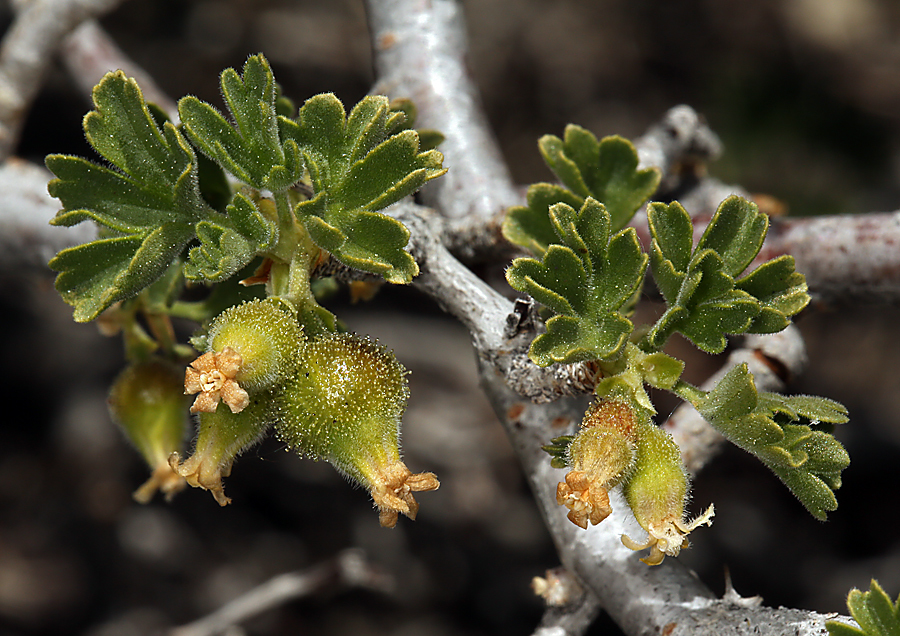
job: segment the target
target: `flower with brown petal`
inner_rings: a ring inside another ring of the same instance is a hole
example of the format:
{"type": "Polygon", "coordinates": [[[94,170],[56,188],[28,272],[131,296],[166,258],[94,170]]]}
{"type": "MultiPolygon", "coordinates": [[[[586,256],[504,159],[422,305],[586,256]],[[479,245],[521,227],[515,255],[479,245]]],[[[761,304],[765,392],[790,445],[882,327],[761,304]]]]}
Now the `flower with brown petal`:
{"type": "Polygon", "coordinates": [[[612,510],[610,503],[607,489],[588,472],[573,470],[566,475],[564,483],[560,482],[557,487],[557,501],[559,505],[565,505],[569,510],[567,518],[575,524],[586,530],[589,522],[594,525],[598,524],[611,514],[612,510]]]}
{"type": "Polygon", "coordinates": [[[234,414],[242,411],[249,403],[249,395],[234,379],[241,367],[243,360],[240,354],[230,347],[225,346],[221,352],[210,352],[202,355],[192,362],[186,370],[185,379],[185,394],[199,394],[190,409],[192,413],[216,411],[220,398],[234,414]]]}
{"type": "Polygon", "coordinates": [[[413,474],[401,460],[382,468],[373,478],[370,492],[379,511],[379,520],[382,527],[395,527],[400,512],[414,521],[420,506],[413,496],[412,492],[432,491],[438,489],[440,484],[433,472],[413,474]]]}

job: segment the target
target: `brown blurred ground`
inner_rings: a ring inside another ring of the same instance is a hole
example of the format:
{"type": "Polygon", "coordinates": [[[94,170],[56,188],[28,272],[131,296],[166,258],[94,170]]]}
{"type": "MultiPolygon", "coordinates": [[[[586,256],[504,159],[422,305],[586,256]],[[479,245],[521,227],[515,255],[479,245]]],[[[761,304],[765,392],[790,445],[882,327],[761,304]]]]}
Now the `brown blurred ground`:
{"type": "MultiPolygon", "coordinates": [[[[240,459],[225,486],[235,503],[223,510],[199,490],[141,508],[130,501],[130,491],[144,479],[144,468],[107,419],[104,389],[122,364],[119,343],[99,337],[92,325],[75,325],[46,277],[23,279],[6,272],[0,280],[4,417],[0,435],[0,634],[143,635],[197,618],[275,574],[314,564],[347,547],[359,546],[398,583],[391,597],[367,592],[322,595],[283,607],[246,625],[247,634],[529,634],[542,610],[529,591],[529,579],[558,563],[502,432],[479,393],[467,333],[410,292],[393,290],[376,300],[371,312],[340,300],[335,310],[352,328],[379,336],[414,373],[403,444],[411,468],[438,472],[442,490],[422,495],[419,520],[382,531],[365,493],[350,488],[326,465],[298,460],[271,440],[240,459]]],[[[473,0],[465,3],[471,34],[471,68],[514,175],[521,182],[549,178],[534,147],[537,137],[575,121],[599,134],[638,135],[673,104],[687,102],[703,113],[725,143],[725,156],[709,170],[724,179],[782,199],[794,214],[897,209],[900,190],[900,5],[890,0],[794,0],[653,2],[473,0]]],[[[697,479],[694,505],[716,504],[717,520],[681,558],[720,592],[726,565],[740,594],[763,594],[767,603],[842,612],[845,591],[878,576],[891,595],[900,592],[900,522],[894,487],[900,450],[897,309],[865,307],[851,310],[815,308],[800,320],[813,363],[794,389],[844,400],[854,419],[839,433],[854,460],[839,496],[841,507],[825,525],[810,518],[766,470],[737,450],[729,451],[697,479]]],[[[336,91],[347,103],[360,99],[372,83],[364,7],[350,0],[273,2],[168,0],[127,3],[103,22],[112,35],[175,98],[189,92],[216,101],[218,71],[260,50],[267,54],[286,93],[299,101],[320,91],[336,91]]],[[[87,153],[79,129],[87,103],[57,70],[36,105],[19,152],[36,160],[48,152],[87,153]]]]}

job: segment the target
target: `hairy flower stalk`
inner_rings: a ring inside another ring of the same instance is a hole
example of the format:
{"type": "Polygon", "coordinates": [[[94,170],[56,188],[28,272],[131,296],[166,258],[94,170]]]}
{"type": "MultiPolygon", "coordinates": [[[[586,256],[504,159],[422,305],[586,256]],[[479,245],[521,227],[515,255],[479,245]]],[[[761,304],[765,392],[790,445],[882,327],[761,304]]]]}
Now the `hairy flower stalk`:
{"type": "Polygon", "coordinates": [[[634,470],[624,484],[625,497],[637,521],[648,534],[647,540],[640,543],[623,534],[622,541],[625,546],[636,551],[650,548],[650,554],[641,560],[649,565],[658,565],[668,556],[676,556],[689,545],[687,535],[700,525],[711,525],[715,510],[712,505],[694,520],[684,519],[684,505],[688,498],[689,480],[683,465],[679,448],[669,434],[652,423],[648,418],[637,430],[637,454],[634,470]]]}
{"type": "Polygon", "coordinates": [[[223,478],[230,475],[233,462],[237,455],[256,444],[264,437],[274,418],[271,396],[266,393],[249,400],[247,407],[236,413],[220,405],[214,412],[201,412],[198,416],[198,434],[193,454],[183,461],[177,452],[171,454],[168,460],[172,470],[185,479],[189,485],[208,490],[222,507],[231,501],[224,493],[223,478]]]}

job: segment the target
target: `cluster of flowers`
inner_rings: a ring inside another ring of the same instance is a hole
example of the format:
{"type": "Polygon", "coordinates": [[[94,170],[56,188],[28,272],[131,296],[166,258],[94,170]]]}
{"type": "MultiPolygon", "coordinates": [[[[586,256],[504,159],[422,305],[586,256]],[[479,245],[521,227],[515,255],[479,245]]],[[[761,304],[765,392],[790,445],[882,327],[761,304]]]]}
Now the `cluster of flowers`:
{"type": "Polygon", "coordinates": [[[668,434],[653,423],[649,411],[623,396],[603,399],[593,404],[585,415],[580,430],[568,446],[567,463],[571,470],[557,488],[557,502],[569,509],[568,519],[583,528],[600,523],[612,513],[608,491],[621,484],[626,501],[641,527],[648,532],[648,539],[642,544],[623,534],[622,541],[628,547],[636,551],[650,548],[650,554],[641,560],[650,565],[658,565],[668,556],[677,556],[688,544],[687,535],[700,524],[710,525],[714,514],[713,505],[692,521],[684,520],[684,506],[688,495],[689,483],[677,444],[668,434]]]}
{"type": "Polygon", "coordinates": [[[306,456],[331,462],[340,472],[369,489],[383,526],[394,527],[401,513],[414,520],[419,506],[411,493],[438,489],[439,483],[433,473],[413,474],[399,457],[399,427],[408,397],[406,371],[389,351],[371,340],[347,333],[331,333],[307,339],[293,307],[283,299],[274,297],[242,303],[221,313],[208,328],[207,350],[188,367],[182,384],[172,389],[172,374],[160,373],[154,382],[167,384],[169,388],[152,391],[146,385],[151,376],[132,367],[116,383],[109,399],[114,415],[154,469],[151,479],[135,493],[139,500],[148,500],[158,488],[170,496],[185,484],[209,490],[221,505],[229,504],[221,479],[228,476],[236,456],[262,439],[272,427],[289,447],[306,456]],[[197,415],[198,429],[193,455],[183,460],[179,455],[185,394],[197,395],[190,410],[197,415]],[[175,406],[163,410],[159,405],[167,401],[175,406]],[[155,400],[154,409],[147,409],[146,400],[155,400]],[[179,432],[163,432],[177,427],[179,432]]]}

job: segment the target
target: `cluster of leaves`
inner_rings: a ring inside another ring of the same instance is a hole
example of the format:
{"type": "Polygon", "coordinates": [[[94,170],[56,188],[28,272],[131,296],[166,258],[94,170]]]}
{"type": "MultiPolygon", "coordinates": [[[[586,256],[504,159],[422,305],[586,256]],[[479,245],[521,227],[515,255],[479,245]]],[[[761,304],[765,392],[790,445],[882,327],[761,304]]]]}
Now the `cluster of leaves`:
{"type": "Polygon", "coordinates": [[[206,283],[228,279],[260,255],[287,260],[301,247],[299,225],[316,246],[352,267],[379,274],[396,283],[408,282],[419,270],[404,248],[410,235],[403,225],[379,211],[444,172],[438,151],[420,151],[418,135],[383,96],[367,96],[347,115],[341,102],[331,93],[308,99],[294,117],[292,103],[281,96],[268,62],[261,56],[251,56],[240,74],[229,68],[221,74],[221,88],[231,122],[214,107],[194,97],[184,97],[177,106],[182,125],[173,125],[158,109],[146,104],[136,82],[120,72],[107,74],[93,91],[95,109],[84,117],[87,140],[109,166],[66,155],[50,155],[45,163],[56,176],[48,188],[65,206],[52,223],[67,226],[93,219],[101,228],[99,239],[61,252],[49,263],[59,274],[55,285],[64,299],[74,307],[76,321],[90,321],[115,302],[132,297],[159,278],[173,262],[182,257],[185,278],[206,283]],[[225,173],[244,186],[233,193],[225,173]],[[309,201],[300,195],[312,191],[309,201]],[[270,192],[275,202],[262,197],[270,192]]]}
{"type": "Polygon", "coordinates": [[[881,587],[877,581],[873,579],[868,592],[863,592],[857,589],[852,589],[847,598],[847,606],[852,616],[860,627],[853,626],[834,620],[825,623],[830,636],[900,636],[900,596],[894,603],[881,587]]]}
{"type": "MultiPolygon", "coordinates": [[[[758,392],[746,367],[737,367],[709,394],[680,380],[683,364],[660,351],[676,331],[706,352],[719,353],[725,349],[728,335],[778,332],[810,302],[804,276],[795,270],[793,257],[785,255],[763,263],[745,275],[759,253],[768,230],[768,218],[751,202],[734,195],[722,202],[695,246],[692,219],[679,203],[649,203],[647,211],[651,241],[649,255],[644,252],[633,228],[624,227],[655,190],[660,177],[655,169],[640,170],[634,145],[618,136],[597,140],[589,131],[569,125],[563,140],[549,135],[538,142],[543,157],[563,185],[540,183],[528,188],[528,205],[510,209],[503,227],[505,237],[534,255],[515,259],[506,272],[509,284],[544,305],[547,329],[533,340],[528,354],[537,365],[593,361],[604,376],[595,387],[596,396],[627,395],[633,403],[654,411],[643,385],[671,391],[690,401],[721,433],[768,465],[818,519],[837,507],[833,491],[840,486],[840,473],[850,462],[844,448],[818,425],[847,421],[844,407],[825,398],[783,396],[758,392]],[[653,325],[634,325],[630,319],[643,287],[648,261],[651,275],[668,307],[653,325]]],[[[570,437],[556,438],[546,449],[556,465],[564,465],[570,437]]]]}

